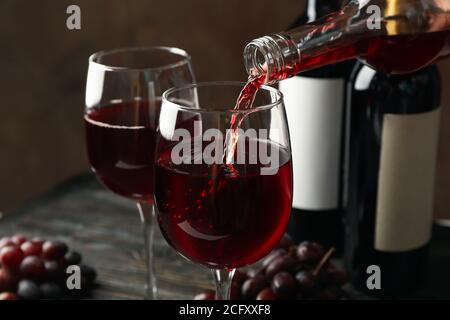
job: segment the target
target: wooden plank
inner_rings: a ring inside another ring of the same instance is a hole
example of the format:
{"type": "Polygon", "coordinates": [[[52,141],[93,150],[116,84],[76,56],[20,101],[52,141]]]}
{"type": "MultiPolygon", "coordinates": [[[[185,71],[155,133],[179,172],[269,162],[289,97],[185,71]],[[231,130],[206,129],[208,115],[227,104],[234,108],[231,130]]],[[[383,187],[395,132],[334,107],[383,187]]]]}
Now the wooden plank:
{"type": "MultiPolygon", "coordinates": [[[[85,263],[97,268],[99,286],[94,290],[91,299],[142,299],[145,275],[145,270],[142,252],[143,242],[138,212],[133,202],[113,194],[100,185],[92,174],[83,174],[69,180],[42,196],[25,204],[19,209],[6,215],[0,222],[0,236],[22,233],[32,237],[36,236],[48,239],[57,239],[65,242],[72,248],[81,252],[85,263]]],[[[207,269],[193,264],[180,257],[173,249],[169,247],[158,230],[155,241],[156,269],[161,299],[189,299],[205,288],[212,288],[212,277],[207,269]]],[[[404,298],[450,299],[450,276],[447,271],[450,267],[450,228],[435,227],[431,245],[429,267],[426,280],[419,290],[404,298]]],[[[346,290],[354,299],[366,299],[367,297],[347,285],[346,290]]]]}
{"type": "MultiPolygon", "coordinates": [[[[97,269],[99,288],[93,291],[92,299],[141,299],[143,295],[145,268],[143,258],[143,238],[138,212],[133,202],[115,195],[102,187],[90,173],[69,180],[48,193],[28,203],[16,211],[6,215],[0,222],[0,236],[22,233],[30,237],[37,236],[48,239],[57,239],[65,242],[72,248],[81,252],[86,263],[97,269]]],[[[167,245],[158,229],[155,243],[156,269],[161,298],[174,299],[188,299],[205,288],[211,288],[211,273],[206,269],[188,262],[177,254],[167,245]]]]}

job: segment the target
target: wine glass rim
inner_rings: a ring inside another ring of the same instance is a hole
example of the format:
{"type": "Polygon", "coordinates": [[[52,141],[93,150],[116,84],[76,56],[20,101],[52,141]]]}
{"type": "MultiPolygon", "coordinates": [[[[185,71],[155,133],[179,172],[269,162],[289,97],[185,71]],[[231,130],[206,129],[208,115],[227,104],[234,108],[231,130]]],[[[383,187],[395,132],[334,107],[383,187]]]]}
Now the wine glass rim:
{"type": "Polygon", "coordinates": [[[191,57],[189,53],[183,49],[175,47],[163,46],[133,46],[129,47],[125,47],[99,51],[94,53],[89,56],[89,63],[94,65],[107,71],[128,71],[132,70],[137,71],[159,71],[171,69],[185,65],[191,62],[191,57]],[[113,54],[129,52],[134,52],[150,51],[162,51],[170,53],[182,57],[179,61],[174,62],[155,67],[145,67],[135,68],[131,67],[115,66],[109,65],[95,61],[100,57],[113,54]]]}
{"type": "Polygon", "coordinates": [[[200,82],[187,85],[180,87],[174,87],[167,90],[162,94],[162,103],[167,102],[176,106],[178,109],[188,111],[199,113],[233,113],[237,114],[242,113],[252,113],[256,111],[268,110],[279,105],[282,105],[284,97],[281,91],[275,88],[268,85],[262,85],[258,91],[264,90],[275,94],[277,98],[273,102],[243,110],[235,109],[212,110],[208,109],[196,108],[191,106],[185,105],[181,105],[178,103],[171,101],[168,97],[172,94],[181,91],[199,87],[226,86],[240,86],[242,89],[246,82],[240,81],[211,81],[207,82],[200,82]]]}

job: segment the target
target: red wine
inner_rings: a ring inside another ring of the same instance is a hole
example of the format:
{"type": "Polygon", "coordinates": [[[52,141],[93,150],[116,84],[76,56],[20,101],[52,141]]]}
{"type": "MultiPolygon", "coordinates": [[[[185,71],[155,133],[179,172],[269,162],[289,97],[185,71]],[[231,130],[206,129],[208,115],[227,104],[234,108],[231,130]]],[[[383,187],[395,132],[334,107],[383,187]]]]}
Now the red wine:
{"type": "Polygon", "coordinates": [[[153,192],[154,162],[156,138],[156,123],[159,116],[160,102],[152,102],[136,100],[131,102],[117,103],[89,110],[85,116],[85,123],[87,151],[91,166],[103,184],[112,191],[125,197],[139,201],[148,202],[153,202],[153,192]]]}
{"type": "MultiPolygon", "coordinates": [[[[238,96],[235,106],[234,110],[247,110],[252,108],[254,100],[259,89],[263,85],[265,81],[265,76],[264,75],[257,77],[250,77],[238,96]]],[[[232,167],[232,160],[235,155],[235,151],[239,138],[238,131],[242,120],[249,114],[245,112],[241,112],[239,113],[234,113],[231,118],[230,123],[230,130],[227,131],[227,135],[225,141],[224,149],[225,151],[224,155],[226,164],[230,164],[231,169],[232,167]]]]}
{"type": "Polygon", "coordinates": [[[420,69],[434,62],[438,59],[446,57],[450,54],[450,30],[434,32],[404,35],[378,36],[353,42],[338,48],[328,48],[325,43],[318,54],[316,51],[313,55],[303,54],[298,64],[292,70],[302,70],[302,71],[351,59],[357,56],[363,61],[373,67],[378,71],[386,73],[409,73],[420,69]]]}
{"type": "Polygon", "coordinates": [[[440,91],[440,78],[436,66],[431,66],[409,75],[388,75],[377,72],[369,67],[359,64],[355,67],[350,84],[351,100],[349,106],[350,130],[348,207],[346,217],[346,244],[345,253],[347,265],[352,275],[353,282],[360,288],[371,294],[388,297],[405,295],[419,285],[425,272],[433,209],[433,197],[439,121],[440,91]],[[381,288],[367,288],[367,280],[370,275],[366,269],[373,264],[381,269],[381,288]]]}
{"type": "Polygon", "coordinates": [[[155,173],[156,182],[155,193],[158,220],[164,237],[180,254],[193,261],[211,268],[232,268],[241,267],[255,262],[270,252],[283,235],[289,220],[291,204],[291,191],[292,183],[290,158],[287,150],[281,148],[278,172],[273,175],[261,175],[260,171],[263,165],[259,164],[248,165],[234,164],[231,169],[229,165],[208,165],[204,164],[176,165],[171,161],[171,150],[164,151],[156,162],[155,173]]]}
{"type": "MultiPolygon", "coordinates": [[[[268,83],[291,77],[309,70],[326,66],[349,60],[358,57],[367,64],[372,66],[378,71],[386,73],[411,73],[425,67],[450,54],[450,30],[413,34],[378,36],[358,40],[336,47],[321,45],[320,50],[309,53],[308,51],[302,52],[300,60],[286,65],[281,69],[271,69],[271,73],[266,73],[250,76],[238,99],[236,109],[247,109],[251,106],[257,91],[264,83],[268,83]]],[[[314,32],[321,32],[319,26],[314,32]]]]}

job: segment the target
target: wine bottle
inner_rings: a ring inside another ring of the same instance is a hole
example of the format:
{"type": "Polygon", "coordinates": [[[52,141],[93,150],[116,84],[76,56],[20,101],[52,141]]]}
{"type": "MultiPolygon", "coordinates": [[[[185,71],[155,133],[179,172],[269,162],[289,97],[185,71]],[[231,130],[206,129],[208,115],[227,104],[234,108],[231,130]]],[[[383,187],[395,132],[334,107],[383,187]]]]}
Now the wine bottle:
{"type": "Polygon", "coordinates": [[[408,293],[420,283],[426,269],[428,246],[431,235],[434,196],[435,174],[439,131],[441,86],[439,73],[436,66],[430,66],[409,75],[389,75],[378,72],[368,66],[358,63],[353,72],[349,84],[350,94],[348,113],[350,128],[348,206],[345,217],[346,231],[345,259],[354,283],[360,288],[371,294],[386,297],[397,297],[408,293]]]}
{"type": "MultiPolygon", "coordinates": [[[[346,82],[352,70],[353,62],[342,62],[302,73],[294,77],[280,82],[278,86],[284,97],[286,111],[290,124],[290,132],[294,180],[293,205],[288,232],[296,243],[303,241],[315,241],[329,247],[336,247],[340,253],[342,242],[342,192],[344,132],[343,128],[346,82]]],[[[292,27],[298,27],[300,23],[305,23],[339,10],[341,5],[341,0],[308,0],[307,9],[297,20],[292,27]]]]}
{"type": "MultiPolygon", "coordinates": [[[[447,90],[442,90],[442,96],[441,107],[442,109],[440,134],[438,151],[438,155],[436,179],[436,191],[435,202],[434,221],[437,226],[449,228],[450,226],[450,203],[448,200],[448,196],[450,192],[450,149],[448,144],[448,140],[450,137],[450,92],[447,90]]],[[[439,64],[439,68],[442,80],[442,88],[450,88],[450,61],[446,61],[439,64]]]]}
{"type": "Polygon", "coordinates": [[[434,0],[351,0],[343,9],[297,28],[258,38],[250,42],[244,49],[244,63],[249,75],[260,83],[273,83],[294,76],[298,73],[343,61],[358,58],[379,71],[398,74],[414,72],[450,54],[450,1],[434,0]]]}

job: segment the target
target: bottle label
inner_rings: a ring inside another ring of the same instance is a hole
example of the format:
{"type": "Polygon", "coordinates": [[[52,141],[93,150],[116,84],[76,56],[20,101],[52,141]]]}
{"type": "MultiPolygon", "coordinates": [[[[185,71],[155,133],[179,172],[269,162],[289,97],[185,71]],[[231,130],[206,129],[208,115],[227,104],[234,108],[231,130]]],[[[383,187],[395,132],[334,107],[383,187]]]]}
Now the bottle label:
{"type": "Polygon", "coordinates": [[[280,82],[280,90],[284,94],[284,98],[290,133],[293,164],[294,187],[293,192],[293,207],[308,210],[330,210],[338,208],[340,192],[340,176],[342,125],[343,113],[345,79],[324,79],[301,77],[297,76],[280,82]]]}
{"type": "Polygon", "coordinates": [[[415,249],[424,245],[430,240],[434,197],[435,175],[439,129],[440,108],[429,112],[410,115],[386,114],[383,121],[382,142],[380,160],[376,217],[375,248],[381,251],[395,252],[415,249]]]}

